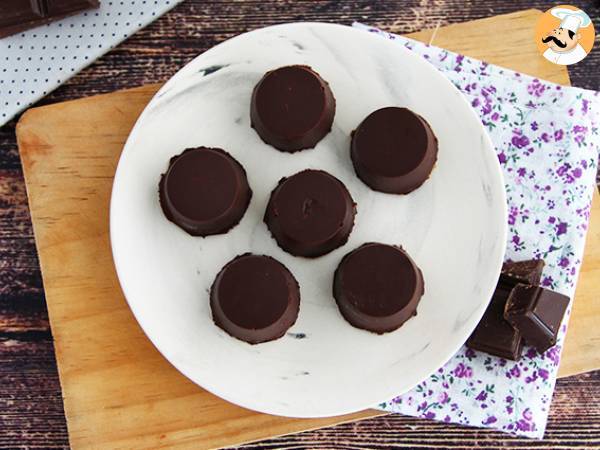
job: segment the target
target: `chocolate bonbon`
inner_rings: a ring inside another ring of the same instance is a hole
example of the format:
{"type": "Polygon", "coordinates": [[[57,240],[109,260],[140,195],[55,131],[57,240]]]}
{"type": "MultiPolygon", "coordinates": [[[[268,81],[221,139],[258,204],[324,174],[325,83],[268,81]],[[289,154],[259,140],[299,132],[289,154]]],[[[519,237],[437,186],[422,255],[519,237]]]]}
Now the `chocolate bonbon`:
{"type": "Polygon", "coordinates": [[[386,107],[373,112],[366,117],[352,134],[351,145],[351,157],[357,177],[374,190],[394,194],[407,194],[421,186],[429,177],[437,159],[438,142],[429,125],[423,118],[406,108],[386,107]]]}
{"type": "Polygon", "coordinates": [[[417,307],[424,292],[424,281],[421,271],[407,253],[400,247],[378,243],[366,243],[344,256],[335,273],[333,288],[334,298],[343,317],[353,326],[380,334],[395,330],[417,313],[417,307]]]}
{"type": "Polygon", "coordinates": [[[264,217],[265,222],[278,244],[282,249],[295,256],[316,257],[325,254],[346,243],[354,224],[355,205],[348,191],[342,182],[328,173],[320,170],[305,170],[281,180],[271,194],[264,217]]]}
{"type": "Polygon", "coordinates": [[[251,101],[251,124],[263,141],[282,151],[293,152],[314,147],[331,129],[335,113],[335,99],[327,82],[308,66],[294,65],[279,68],[266,73],[253,90],[251,101]]]}
{"type": "Polygon", "coordinates": [[[224,150],[216,148],[199,147],[188,149],[171,159],[167,172],[162,176],[159,185],[160,203],[166,217],[190,234],[196,236],[204,236],[225,233],[239,222],[246,211],[252,195],[243,166],[224,150]]]}
{"type": "Polygon", "coordinates": [[[262,255],[245,254],[235,258],[224,266],[216,277],[210,292],[210,302],[214,323],[232,336],[252,344],[274,340],[282,336],[295,322],[299,313],[300,295],[299,286],[293,275],[283,264],[271,257],[262,255]]]}

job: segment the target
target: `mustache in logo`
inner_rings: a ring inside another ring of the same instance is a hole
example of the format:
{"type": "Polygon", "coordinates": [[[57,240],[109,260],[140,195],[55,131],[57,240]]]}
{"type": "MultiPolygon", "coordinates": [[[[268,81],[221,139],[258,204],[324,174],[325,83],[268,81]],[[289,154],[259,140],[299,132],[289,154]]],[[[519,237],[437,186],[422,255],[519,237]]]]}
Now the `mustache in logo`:
{"type": "Polygon", "coordinates": [[[553,41],[557,46],[561,48],[565,48],[567,44],[561,41],[557,38],[555,36],[551,36],[551,35],[541,39],[543,43],[549,43],[547,42],[553,41]]]}

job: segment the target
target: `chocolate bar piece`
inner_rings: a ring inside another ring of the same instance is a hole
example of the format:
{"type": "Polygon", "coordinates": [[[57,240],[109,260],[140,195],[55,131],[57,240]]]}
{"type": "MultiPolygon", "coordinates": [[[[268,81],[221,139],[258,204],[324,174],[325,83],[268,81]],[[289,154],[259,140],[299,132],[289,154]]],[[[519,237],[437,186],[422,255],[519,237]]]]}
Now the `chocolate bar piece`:
{"type": "Polygon", "coordinates": [[[521,283],[529,285],[535,285],[539,284],[545,261],[532,259],[518,262],[507,262],[503,265],[499,281],[489,306],[480,322],[466,344],[470,348],[486,352],[493,355],[515,360],[520,359],[523,342],[522,333],[519,329],[515,329],[504,317],[506,303],[514,288],[521,283]]]}
{"type": "Polygon", "coordinates": [[[504,317],[515,329],[519,331],[527,343],[535,347],[538,352],[542,353],[555,344],[559,328],[569,303],[569,297],[538,286],[519,284],[512,291],[506,303],[504,317]]]}
{"type": "Polygon", "coordinates": [[[500,282],[483,317],[470,337],[467,341],[466,345],[472,349],[482,351],[497,356],[517,361],[521,355],[521,351],[523,343],[521,333],[512,327],[511,324],[504,319],[503,315],[506,302],[512,290],[512,286],[500,282]]]}
{"type": "Polygon", "coordinates": [[[501,273],[501,280],[505,282],[512,280],[513,283],[520,283],[532,285],[538,285],[540,281],[542,272],[545,264],[543,260],[537,259],[528,260],[515,262],[508,262],[504,263],[501,273]]]}
{"type": "Polygon", "coordinates": [[[0,38],[8,36],[30,28],[45,24],[76,13],[86,9],[95,8],[99,6],[99,0],[0,0],[0,38]]]}

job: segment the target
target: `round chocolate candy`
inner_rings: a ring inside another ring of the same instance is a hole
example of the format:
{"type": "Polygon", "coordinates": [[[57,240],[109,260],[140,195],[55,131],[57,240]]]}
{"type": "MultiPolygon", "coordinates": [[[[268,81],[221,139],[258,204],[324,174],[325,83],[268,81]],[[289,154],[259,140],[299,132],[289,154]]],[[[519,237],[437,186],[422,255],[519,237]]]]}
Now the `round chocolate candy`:
{"type": "Polygon", "coordinates": [[[191,235],[198,236],[205,236],[225,233],[239,222],[247,209],[252,195],[243,166],[224,150],[216,148],[199,147],[188,149],[171,159],[168,170],[161,178],[159,185],[160,203],[166,217],[191,235]]]}
{"type": "Polygon", "coordinates": [[[251,101],[251,124],[265,143],[269,144],[282,151],[293,152],[314,147],[331,129],[335,112],[335,99],[327,83],[317,73],[307,66],[295,65],[280,68],[266,73],[254,88],[251,101]]]}
{"type": "Polygon", "coordinates": [[[342,182],[328,173],[320,170],[305,170],[287,178],[283,178],[272,192],[265,214],[264,220],[279,246],[288,253],[298,256],[315,257],[323,255],[345,244],[354,225],[355,205],[348,191],[342,182]]]}
{"type": "Polygon", "coordinates": [[[427,180],[437,159],[438,145],[437,140],[428,123],[420,116],[405,108],[387,107],[375,111],[366,117],[353,133],[351,143],[351,158],[357,175],[366,184],[374,190],[394,194],[406,194],[416,189],[427,180]]]}
{"type": "Polygon", "coordinates": [[[424,292],[424,283],[421,271],[407,253],[399,247],[377,243],[367,243],[350,252],[343,258],[334,275],[333,294],[342,316],[353,326],[380,334],[395,330],[416,313],[417,306],[424,292]]]}
{"type": "Polygon", "coordinates": [[[252,344],[279,339],[295,322],[299,313],[300,293],[297,281],[287,268],[272,257],[247,253],[237,257],[225,265],[217,275],[210,292],[210,303],[215,324],[232,336],[252,344]]]}

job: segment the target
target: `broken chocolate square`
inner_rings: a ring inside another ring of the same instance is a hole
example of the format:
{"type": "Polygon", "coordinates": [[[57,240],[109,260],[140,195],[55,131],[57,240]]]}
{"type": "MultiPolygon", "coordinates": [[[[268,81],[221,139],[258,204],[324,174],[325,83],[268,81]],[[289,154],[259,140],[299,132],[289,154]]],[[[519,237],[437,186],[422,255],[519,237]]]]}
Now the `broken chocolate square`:
{"type": "Polygon", "coordinates": [[[505,281],[512,280],[516,283],[520,283],[532,285],[538,285],[540,281],[543,269],[545,264],[543,260],[537,259],[528,260],[515,262],[508,262],[504,263],[501,273],[501,279],[505,281]]]}
{"type": "Polygon", "coordinates": [[[466,344],[470,348],[508,359],[516,360],[520,358],[523,343],[522,334],[504,319],[504,312],[507,301],[512,291],[519,283],[538,284],[544,267],[544,261],[533,259],[516,262],[506,262],[503,266],[499,281],[489,306],[480,322],[466,344]]]}
{"type": "Polygon", "coordinates": [[[549,348],[556,344],[556,338],[563,318],[569,303],[569,297],[538,286],[519,284],[512,291],[505,305],[504,317],[515,329],[519,331],[527,343],[535,347],[538,352],[543,353],[549,348]]]}
{"type": "Polygon", "coordinates": [[[504,320],[503,314],[506,302],[512,290],[512,286],[507,286],[503,284],[499,284],[483,317],[470,337],[467,341],[466,345],[470,348],[515,361],[520,358],[523,343],[521,333],[513,328],[510,323],[504,320]]]}
{"type": "Polygon", "coordinates": [[[87,9],[99,7],[99,0],[0,0],[0,38],[4,37],[63,18],[87,9]]]}

